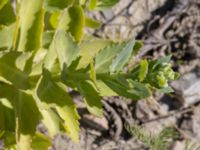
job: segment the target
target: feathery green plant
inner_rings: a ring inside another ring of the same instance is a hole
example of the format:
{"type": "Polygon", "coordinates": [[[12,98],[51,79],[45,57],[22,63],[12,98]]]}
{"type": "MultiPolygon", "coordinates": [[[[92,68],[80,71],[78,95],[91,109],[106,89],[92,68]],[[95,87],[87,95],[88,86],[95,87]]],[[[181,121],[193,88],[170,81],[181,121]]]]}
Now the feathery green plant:
{"type": "Polygon", "coordinates": [[[172,140],[172,138],[176,138],[178,135],[178,134],[175,129],[171,127],[167,127],[163,129],[160,133],[156,134],[155,133],[147,132],[146,129],[137,125],[131,125],[133,126],[125,125],[126,128],[129,133],[130,133],[137,139],[143,143],[151,150],[167,150],[169,146],[170,140],[172,140]]]}
{"type": "Polygon", "coordinates": [[[106,9],[115,4],[118,0],[35,0],[15,0],[16,9],[14,9],[10,0],[1,0],[0,3],[0,139],[4,139],[5,149],[18,149],[22,150],[39,149],[45,150],[50,145],[52,136],[60,132],[64,132],[75,141],[78,141],[79,135],[79,117],[76,106],[72,98],[68,92],[69,89],[73,89],[82,95],[89,112],[97,116],[103,116],[101,98],[103,96],[122,96],[136,100],[142,99],[151,96],[152,91],[159,90],[162,92],[172,92],[167,83],[177,78],[177,74],[171,69],[169,62],[170,56],[158,60],[150,61],[145,60],[134,66],[132,70],[124,71],[126,66],[141,46],[140,42],[133,40],[118,43],[108,40],[96,38],[88,35],[84,35],[84,27],[97,28],[101,25],[99,22],[86,16],[84,12],[90,10],[106,9]],[[49,133],[49,137],[37,132],[36,127],[40,121],[47,127],[49,133]]]}
{"type": "Polygon", "coordinates": [[[200,147],[199,143],[195,142],[191,142],[190,140],[186,140],[185,143],[185,150],[200,150],[200,147]]]}

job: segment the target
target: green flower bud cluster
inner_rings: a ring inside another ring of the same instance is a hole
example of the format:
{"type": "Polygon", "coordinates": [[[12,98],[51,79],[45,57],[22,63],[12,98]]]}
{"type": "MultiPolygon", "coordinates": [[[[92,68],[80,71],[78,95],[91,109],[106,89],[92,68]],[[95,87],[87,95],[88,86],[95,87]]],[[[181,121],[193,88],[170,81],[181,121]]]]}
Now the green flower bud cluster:
{"type": "Polygon", "coordinates": [[[178,78],[179,76],[180,75],[176,72],[174,72],[170,63],[162,63],[158,65],[154,68],[152,66],[152,69],[150,64],[149,68],[149,72],[144,81],[144,82],[148,83],[153,86],[157,88],[163,88],[168,87],[168,82],[171,81],[172,81],[178,78]]]}

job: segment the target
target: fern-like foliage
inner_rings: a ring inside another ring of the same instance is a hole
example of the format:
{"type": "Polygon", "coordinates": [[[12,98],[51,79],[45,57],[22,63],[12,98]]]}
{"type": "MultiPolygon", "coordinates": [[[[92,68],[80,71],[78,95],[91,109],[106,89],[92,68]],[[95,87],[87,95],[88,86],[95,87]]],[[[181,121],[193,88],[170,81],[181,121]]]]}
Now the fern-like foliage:
{"type": "Polygon", "coordinates": [[[170,127],[165,128],[158,134],[156,134],[149,132],[144,128],[137,125],[133,125],[131,126],[127,125],[125,126],[128,132],[130,133],[137,139],[146,145],[151,150],[167,150],[167,149],[172,138],[176,138],[178,134],[174,128],[170,127]]]}

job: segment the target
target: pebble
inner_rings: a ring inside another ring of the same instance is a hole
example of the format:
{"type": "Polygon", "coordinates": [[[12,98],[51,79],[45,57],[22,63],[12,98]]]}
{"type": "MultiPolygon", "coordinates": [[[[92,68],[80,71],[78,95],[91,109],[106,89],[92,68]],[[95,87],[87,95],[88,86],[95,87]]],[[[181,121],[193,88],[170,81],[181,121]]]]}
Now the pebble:
{"type": "Polygon", "coordinates": [[[196,75],[198,74],[196,73],[191,72],[191,73],[186,74],[182,76],[179,80],[173,82],[172,85],[172,86],[175,90],[176,97],[180,100],[183,106],[183,107],[187,107],[200,101],[200,76],[196,75]]]}

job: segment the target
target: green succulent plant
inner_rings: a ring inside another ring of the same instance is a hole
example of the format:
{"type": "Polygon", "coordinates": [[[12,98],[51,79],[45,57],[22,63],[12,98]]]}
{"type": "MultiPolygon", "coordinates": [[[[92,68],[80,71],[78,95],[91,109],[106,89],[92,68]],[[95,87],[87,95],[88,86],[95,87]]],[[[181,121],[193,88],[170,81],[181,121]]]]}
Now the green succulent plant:
{"type": "Polygon", "coordinates": [[[89,35],[84,34],[84,27],[96,28],[100,26],[100,23],[92,18],[87,17],[84,12],[89,10],[100,9],[107,9],[118,1],[107,0],[103,1],[91,0],[90,1],[82,0],[19,0],[12,2],[8,0],[1,0],[0,3],[0,139],[4,139],[5,149],[18,149],[22,150],[39,149],[46,149],[51,145],[51,140],[56,133],[64,132],[76,142],[79,138],[79,117],[75,103],[69,93],[69,89],[73,89],[81,94],[89,112],[99,117],[103,115],[101,97],[106,96],[122,96],[136,100],[142,99],[151,96],[152,91],[149,85],[159,90],[168,85],[161,83],[163,79],[167,82],[173,80],[173,71],[166,60],[165,63],[166,67],[170,72],[161,69],[160,65],[163,65],[162,59],[151,62],[147,61],[141,61],[136,70],[124,71],[126,66],[141,46],[140,41],[132,40],[118,43],[108,40],[96,38],[89,35]],[[37,132],[35,127],[41,122],[48,128],[49,137],[37,132]],[[164,78],[159,77],[158,72],[162,73],[164,78]],[[152,62],[155,67],[151,67],[152,62]],[[12,7],[14,3],[16,7],[12,7]]]}

